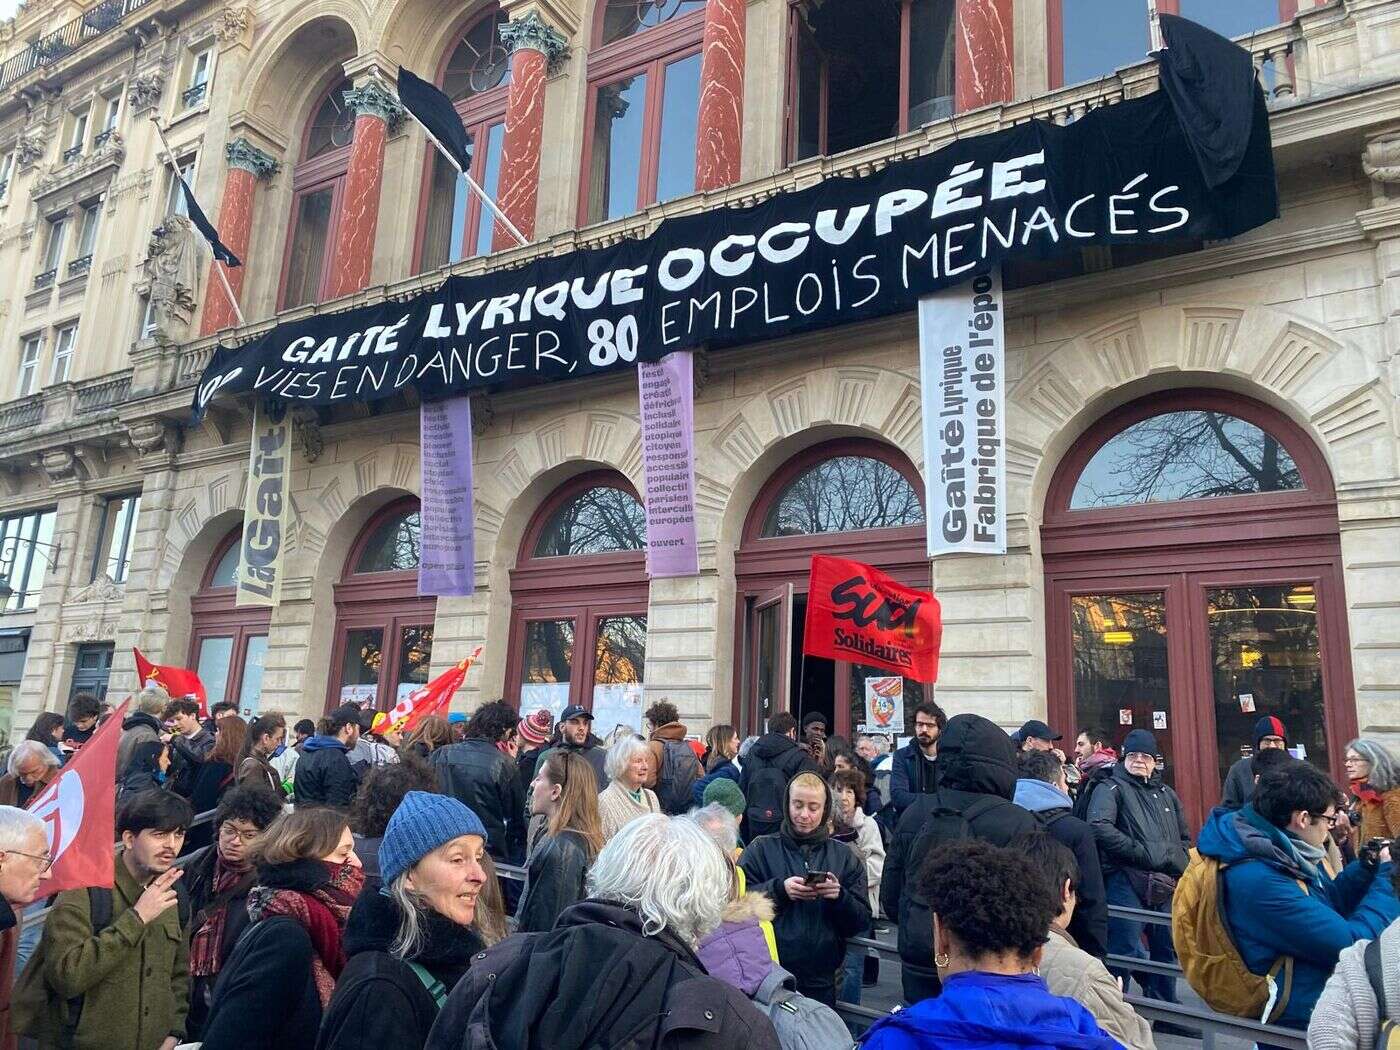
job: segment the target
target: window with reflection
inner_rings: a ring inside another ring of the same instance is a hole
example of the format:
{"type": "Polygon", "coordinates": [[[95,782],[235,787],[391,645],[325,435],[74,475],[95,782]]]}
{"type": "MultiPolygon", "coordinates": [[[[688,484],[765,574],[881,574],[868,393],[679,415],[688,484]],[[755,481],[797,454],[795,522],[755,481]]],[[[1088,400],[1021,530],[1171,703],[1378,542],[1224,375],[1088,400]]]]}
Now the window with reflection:
{"type": "Polygon", "coordinates": [[[645,511],[640,502],[628,492],[608,486],[598,486],[572,497],[555,510],[541,532],[533,554],[537,557],[554,557],[644,550],[645,540],[645,511]]]}
{"type": "MultiPolygon", "coordinates": [[[[471,143],[471,175],[493,199],[498,197],[505,115],[510,77],[510,55],[500,38],[500,27],[507,21],[504,13],[495,8],[475,20],[455,45],[440,78],[440,86],[453,102],[471,143]]],[[[463,258],[490,253],[495,229],[494,217],[482,205],[480,199],[468,191],[466,180],[436,148],[429,149],[431,172],[420,254],[420,269],[428,270],[463,258]]]]}
{"type": "Polygon", "coordinates": [[[1219,411],[1192,410],[1162,413],[1131,425],[1102,444],[1079,476],[1070,499],[1070,509],[1094,509],[1129,505],[1296,490],[1304,487],[1297,464],[1277,437],[1248,421],[1219,411]]]}
{"type": "Polygon", "coordinates": [[[788,151],[791,160],[837,153],[890,137],[954,113],[956,0],[847,0],[838,4],[794,4],[791,10],[791,51],[788,151]]]}
{"type": "Polygon", "coordinates": [[[391,516],[377,525],[362,549],[354,569],[355,573],[371,573],[414,570],[419,567],[421,547],[421,527],[419,510],[413,509],[391,516]]]}
{"type": "Polygon", "coordinates": [[[208,563],[200,588],[191,598],[191,648],[188,665],[195,668],[205,686],[209,704],[230,699],[238,703],[241,715],[255,716],[262,711],[261,692],[270,625],[270,609],[258,606],[238,606],[235,599],[241,530],[234,527],[217,545],[208,563]]]}
{"type": "Polygon", "coordinates": [[[595,48],[589,62],[590,97],[581,211],[583,222],[596,222],[628,215],[653,203],[688,194],[695,189],[695,161],[704,14],[704,0],[608,0],[602,8],[595,48]]]}
{"type": "Polygon", "coordinates": [[[768,512],[761,534],[764,538],[918,525],[926,520],[918,493],[902,473],[888,463],[865,456],[838,456],[821,462],[805,470],[785,487],[768,512]]]}
{"type": "Polygon", "coordinates": [[[10,592],[3,600],[2,611],[16,611],[37,608],[41,590],[53,566],[56,511],[51,509],[10,515],[0,518],[0,579],[9,585],[10,592]]]}
{"type": "Polygon", "coordinates": [[[293,172],[293,201],[280,304],[285,309],[320,300],[326,294],[331,270],[331,251],[344,188],[356,116],[343,96],[353,86],[348,79],[342,79],[318,101],[307,127],[301,156],[293,172]]]}

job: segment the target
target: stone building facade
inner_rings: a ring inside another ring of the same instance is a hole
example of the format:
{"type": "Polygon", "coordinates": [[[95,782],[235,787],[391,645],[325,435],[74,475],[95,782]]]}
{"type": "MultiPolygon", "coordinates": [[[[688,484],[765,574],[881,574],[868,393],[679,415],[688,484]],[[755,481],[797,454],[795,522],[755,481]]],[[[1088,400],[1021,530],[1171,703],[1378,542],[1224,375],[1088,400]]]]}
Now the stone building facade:
{"type": "MultiPolygon", "coordinates": [[[[442,279],[644,234],[665,216],[754,201],[1035,117],[1069,122],[1093,106],[1155,89],[1145,14],[1126,2],[1123,26],[1088,26],[1079,0],[506,0],[324,0],[211,4],[196,0],[30,1],[0,33],[0,270],[12,275],[0,306],[0,566],[9,590],[0,619],[0,695],[16,733],[82,688],[133,689],[133,645],[160,662],[199,667],[211,692],[253,708],[313,717],[348,695],[385,702],[483,645],[457,706],[501,695],[528,703],[597,702],[632,679],[677,703],[693,733],[724,720],[752,732],[773,708],[824,709],[844,733],[861,724],[865,671],[800,657],[806,557],[823,550],[871,561],[941,597],[945,628],[937,687],[906,682],[907,701],[932,688],[948,712],[976,710],[1009,727],[1039,716],[1062,728],[1156,726],[1172,770],[1199,815],[1259,713],[1278,713],[1335,770],[1350,736],[1400,732],[1400,1],[1242,3],[1220,30],[1244,36],[1268,91],[1283,214],[1249,236],[1162,253],[1083,252],[1054,266],[1008,273],[1009,554],[1000,558],[922,556],[919,364],[914,315],[699,356],[695,413],[701,573],[648,582],[635,538],[642,475],[635,379],[613,374],[476,399],[476,596],[423,600],[414,583],[419,414],[411,400],[355,411],[298,409],[287,584],[274,610],[238,608],[220,582],[242,513],[252,405],[219,403],[198,426],[188,420],[192,387],[215,347],[289,319],[404,294],[442,279]],[[399,64],[445,86],[475,139],[474,169],[530,244],[522,248],[467,195],[395,98],[399,64]],[[150,114],[243,267],[227,271],[237,311],[182,212],[150,114]]],[[[1219,4],[1157,1],[1208,23],[1219,4]]]]}

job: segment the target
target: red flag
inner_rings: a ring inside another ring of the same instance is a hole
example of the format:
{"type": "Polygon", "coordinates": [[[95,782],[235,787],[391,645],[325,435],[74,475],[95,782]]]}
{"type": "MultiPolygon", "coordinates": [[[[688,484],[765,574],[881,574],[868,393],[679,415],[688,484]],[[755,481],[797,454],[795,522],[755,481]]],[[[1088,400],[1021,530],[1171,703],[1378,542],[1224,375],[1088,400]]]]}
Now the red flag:
{"type": "Polygon", "coordinates": [[[803,647],[806,654],[886,668],[925,682],[936,681],[941,634],[941,607],[932,594],[903,586],[872,566],[840,558],[814,555],[811,564],[803,647]]]}
{"type": "Polygon", "coordinates": [[[387,725],[391,725],[400,733],[411,731],[425,718],[441,713],[448,706],[455,691],[461,686],[470,667],[482,650],[479,646],[469,657],[435,679],[404,696],[387,714],[382,712],[377,715],[371,732],[379,732],[387,725]]]}
{"type": "Polygon", "coordinates": [[[50,877],[43,885],[45,895],[68,889],[87,887],[112,887],[114,878],[114,843],[116,776],[115,767],[123,717],[130,701],[124,701],[62,770],[59,776],[32,799],[27,808],[44,821],[53,865],[50,877]]]}
{"type": "Polygon", "coordinates": [[[153,682],[163,688],[173,698],[189,697],[198,700],[201,719],[209,715],[205,688],[195,671],[178,667],[153,664],[134,646],[133,650],[140,684],[142,688],[149,682],[153,682]]]}

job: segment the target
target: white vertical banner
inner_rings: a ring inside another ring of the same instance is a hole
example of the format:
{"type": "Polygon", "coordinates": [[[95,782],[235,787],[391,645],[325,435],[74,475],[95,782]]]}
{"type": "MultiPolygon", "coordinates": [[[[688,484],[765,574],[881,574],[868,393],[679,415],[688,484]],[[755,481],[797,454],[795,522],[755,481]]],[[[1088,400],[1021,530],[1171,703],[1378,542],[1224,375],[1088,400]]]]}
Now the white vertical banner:
{"type": "Polygon", "coordinates": [[[970,281],[920,299],[918,309],[928,556],[954,553],[1004,554],[1006,550],[1006,485],[1003,294],[999,268],[993,267],[976,271],[970,281]]]}
{"type": "Polygon", "coordinates": [[[245,497],[245,518],[239,553],[236,605],[276,606],[280,601],[286,543],[292,444],[291,412],[285,406],[259,402],[255,404],[251,446],[245,497]]]}

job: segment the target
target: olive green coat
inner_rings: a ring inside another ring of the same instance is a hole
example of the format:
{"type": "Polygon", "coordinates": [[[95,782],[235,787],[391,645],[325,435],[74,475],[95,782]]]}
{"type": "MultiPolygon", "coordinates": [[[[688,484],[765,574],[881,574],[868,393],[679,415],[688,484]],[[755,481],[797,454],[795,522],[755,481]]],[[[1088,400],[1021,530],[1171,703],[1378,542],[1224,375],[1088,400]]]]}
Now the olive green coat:
{"type": "Polygon", "coordinates": [[[17,1032],[37,1039],[41,1050],[61,1047],[70,998],[84,997],[72,1048],[76,1050],[154,1050],[171,1034],[183,1042],[189,995],[188,950],[177,907],[170,907],[149,925],[143,924],[133,907],[143,890],[117,851],[111,922],[100,934],[93,936],[87,889],[60,892],[46,922],[43,937],[16,990],[12,1021],[17,1032]]]}

